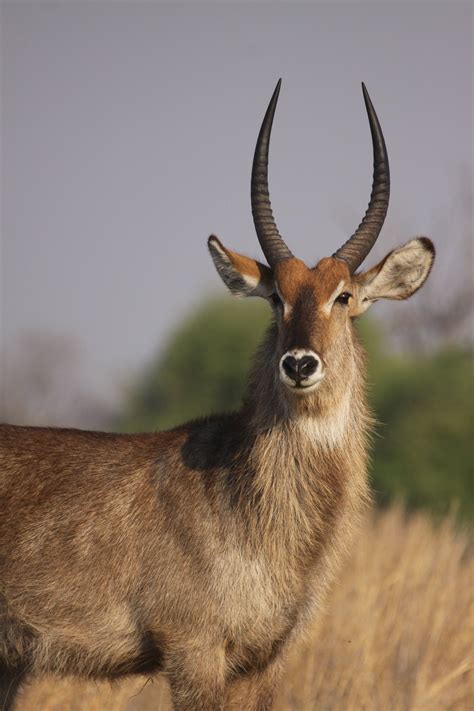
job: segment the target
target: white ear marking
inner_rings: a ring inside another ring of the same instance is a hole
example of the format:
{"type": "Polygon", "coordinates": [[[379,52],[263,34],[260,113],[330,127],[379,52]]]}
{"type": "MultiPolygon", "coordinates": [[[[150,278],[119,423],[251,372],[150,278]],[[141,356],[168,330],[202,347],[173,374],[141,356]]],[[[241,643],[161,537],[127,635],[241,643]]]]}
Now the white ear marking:
{"type": "MultiPolygon", "coordinates": [[[[210,248],[214,249],[219,253],[220,257],[230,264],[232,262],[231,261],[219,242],[216,237],[210,237],[208,242],[209,248],[210,248]]],[[[211,251],[211,255],[212,257],[212,253],[211,251]]]]}
{"type": "Polygon", "coordinates": [[[254,289],[258,287],[259,281],[255,276],[248,275],[243,273],[241,273],[241,275],[246,284],[248,285],[249,289],[254,289]]]}

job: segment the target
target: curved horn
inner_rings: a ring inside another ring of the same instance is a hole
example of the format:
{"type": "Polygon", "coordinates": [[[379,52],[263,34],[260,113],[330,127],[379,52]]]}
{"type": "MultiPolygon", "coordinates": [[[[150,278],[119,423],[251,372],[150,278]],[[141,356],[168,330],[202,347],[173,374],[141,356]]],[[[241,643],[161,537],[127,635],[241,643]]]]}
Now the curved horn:
{"type": "Polygon", "coordinates": [[[371,196],[368,208],[362,221],[356,231],[344,245],[331,256],[345,261],[349,266],[350,272],[353,273],[364,260],[372,248],[379,235],[385,219],[388,207],[390,191],[390,178],[388,156],[382,131],[375,111],[364,83],[362,83],[363,94],[371,131],[373,148],[373,179],[371,196]]]}
{"type": "Polygon", "coordinates": [[[268,162],[270,138],[272,125],[281,85],[281,79],[279,79],[265,115],[258,137],[253,160],[251,180],[251,198],[253,219],[259,242],[269,265],[273,267],[276,263],[294,256],[284,242],[279,232],[273,217],[268,188],[268,162]]]}

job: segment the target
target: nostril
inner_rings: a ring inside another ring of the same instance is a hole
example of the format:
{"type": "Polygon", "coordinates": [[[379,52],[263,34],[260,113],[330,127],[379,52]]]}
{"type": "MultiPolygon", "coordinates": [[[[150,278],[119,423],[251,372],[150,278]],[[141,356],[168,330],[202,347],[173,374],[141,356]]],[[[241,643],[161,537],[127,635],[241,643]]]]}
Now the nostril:
{"type": "Polygon", "coordinates": [[[283,360],[282,365],[283,369],[287,376],[296,381],[298,377],[298,363],[297,359],[291,356],[288,356],[283,360]]]}
{"type": "Polygon", "coordinates": [[[305,378],[309,377],[317,371],[318,365],[318,360],[312,356],[304,356],[299,362],[299,366],[298,370],[301,378],[305,378]]]}

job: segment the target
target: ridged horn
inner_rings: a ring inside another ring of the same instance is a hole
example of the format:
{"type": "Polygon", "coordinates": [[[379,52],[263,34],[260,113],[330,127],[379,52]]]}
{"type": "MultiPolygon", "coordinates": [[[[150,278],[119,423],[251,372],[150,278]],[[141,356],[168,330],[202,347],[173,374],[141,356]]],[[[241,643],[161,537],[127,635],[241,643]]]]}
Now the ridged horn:
{"type": "Polygon", "coordinates": [[[364,260],[372,248],[379,235],[385,219],[388,207],[390,191],[390,178],[388,156],[382,131],[375,111],[364,83],[362,83],[363,94],[371,131],[373,150],[373,177],[372,190],[369,205],[364,217],[358,228],[345,244],[331,256],[345,261],[349,266],[350,272],[353,273],[364,260]]]}
{"type": "Polygon", "coordinates": [[[258,240],[269,265],[273,267],[276,263],[294,256],[286,245],[278,230],[273,215],[270,201],[268,185],[268,164],[270,139],[273,120],[281,85],[281,79],[279,79],[265,115],[258,137],[253,160],[251,180],[251,195],[252,213],[258,240]]]}

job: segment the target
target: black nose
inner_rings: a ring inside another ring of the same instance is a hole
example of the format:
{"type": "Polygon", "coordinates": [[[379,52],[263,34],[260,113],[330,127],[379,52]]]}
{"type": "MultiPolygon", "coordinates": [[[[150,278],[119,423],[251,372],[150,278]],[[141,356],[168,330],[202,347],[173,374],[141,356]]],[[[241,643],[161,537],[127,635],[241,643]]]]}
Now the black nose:
{"type": "Polygon", "coordinates": [[[311,376],[318,369],[318,360],[314,357],[310,355],[306,355],[299,359],[292,356],[288,356],[283,360],[282,365],[285,374],[297,384],[311,376]]]}

